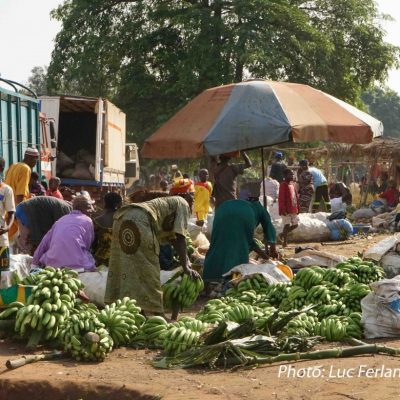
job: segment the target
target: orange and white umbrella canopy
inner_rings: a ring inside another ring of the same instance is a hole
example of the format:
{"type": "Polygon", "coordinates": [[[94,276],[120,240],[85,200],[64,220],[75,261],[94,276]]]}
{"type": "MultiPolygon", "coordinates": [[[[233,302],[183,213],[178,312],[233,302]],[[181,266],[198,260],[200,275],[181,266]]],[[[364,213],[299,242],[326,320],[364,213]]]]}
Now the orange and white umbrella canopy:
{"type": "Polygon", "coordinates": [[[149,158],[195,158],[206,154],[213,155],[273,145],[290,141],[300,143],[318,141],[358,144],[370,143],[374,137],[383,135],[383,126],[380,121],[350,105],[330,95],[306,85],[284,82],[264,81],[256,80],[216,87],[206,90],[196,97],[171,118],[146,140],[142,150],[142,156],[149,158]]]}

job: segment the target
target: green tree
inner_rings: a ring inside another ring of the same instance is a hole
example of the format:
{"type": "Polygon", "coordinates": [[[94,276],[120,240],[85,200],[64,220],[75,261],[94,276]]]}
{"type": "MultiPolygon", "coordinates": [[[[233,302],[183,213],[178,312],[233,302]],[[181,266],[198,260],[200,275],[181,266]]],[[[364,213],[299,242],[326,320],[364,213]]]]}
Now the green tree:
{"type": "Polygon", "coordinates": [[[32,90],[38,95],[42,95],[47,94],[47,67],[36,66],[31,69],[31,74],[28,79],[27,87],[32,90]]]}
{"type": "Polygon", "coordinates": [[[48,75],[48,83],[51,90],[60,92],[65,91],[92,96],[108,96],[127,113],[128,130],[134,133],[134,139],[139,142],[195,95],[210,87],[240,81],[249,77],[290,81],[309,84],[345,100],[356,103],[362,90],[375,81],[384,79],[388,69],[397,62],[398,49],[384,42],[374,0],[140,0],[67,0],[53,12],[52,16],[62,22],[62,30],[57,36],[48,75]]]}
{"type": "Polygon", "coordinates": [[[362,94],[362,99],[367,106],[369,113],[381,121],[384,126],[384,136],[400,138],[400,96],[392,89],[385,87],[373,87],[362,94]]]}

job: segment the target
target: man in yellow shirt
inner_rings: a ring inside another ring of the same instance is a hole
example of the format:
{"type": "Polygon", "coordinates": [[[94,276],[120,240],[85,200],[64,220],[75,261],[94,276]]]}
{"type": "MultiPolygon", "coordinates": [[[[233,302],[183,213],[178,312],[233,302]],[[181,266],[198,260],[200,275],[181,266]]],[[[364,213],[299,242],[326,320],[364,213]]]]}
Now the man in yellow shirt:
{"type": "MultiPolygon", "coordinates": [[[[30,198],[29,185],[32,168],[35,166],[39,159],[39,152],[37,149],[28,147],[25,151],[23,161],[15,164],[12,164],[7,171],[5,179],[5,183],[10,186],[13,190],[15,201],[15,206],[16,206],[23,201],[30,198]]],[[[9,238],[11,241],[18,229],[16,220],[9,230],[9,238]]]]}
{"type": "Polygon", "coordinates": [[[193,208],[197,218],[196,224],[199,226],[203,226],[209,210],[210,205],[210,201],[212,193],[212,184],[208,180],[209,174],[207,169],[201,169],[198,174],[200,180],[195,185],[194,204],[193,208]]]}

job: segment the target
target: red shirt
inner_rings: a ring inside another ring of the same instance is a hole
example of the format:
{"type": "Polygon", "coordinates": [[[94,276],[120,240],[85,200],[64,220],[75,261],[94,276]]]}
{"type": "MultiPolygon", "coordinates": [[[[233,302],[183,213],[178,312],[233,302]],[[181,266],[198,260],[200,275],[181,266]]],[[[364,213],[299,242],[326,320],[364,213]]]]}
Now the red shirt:
{"type": "Polygon", "coordinates": [[[47,197],[48,196],[51,196],[62,200],[64,199],[63,196],[59,190],[58,190],[51,192],[49,188],[46,192],[47,197]]]}
{"type": "Polygon", "coordinates": [[[387,200],[387,204],[389,207],[393,207],[397,205],[399,193],[398,193],[397,189],[393,188],[390,188],[378,196],[380,197],[387,200]]]}
{"type": "Polygon", "coordinates": [[[296,188],[292,182],[289,183],[284,181],[280,184],[279,191],[278,201],[279,209],[279,215],[297,214],[299,213],[298,196],[296,188]]]}

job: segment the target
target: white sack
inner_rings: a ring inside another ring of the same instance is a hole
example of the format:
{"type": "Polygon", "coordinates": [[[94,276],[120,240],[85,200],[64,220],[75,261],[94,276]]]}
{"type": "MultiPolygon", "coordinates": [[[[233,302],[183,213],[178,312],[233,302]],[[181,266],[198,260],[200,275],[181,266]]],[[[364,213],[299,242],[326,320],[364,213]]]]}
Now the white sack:
{"type": "Polygon", "coordinates": [[[381,259],[380,263],[385,272],[387,278],[392,278],[395,276],[400,275],[400,256],[398,253],[394,252],[390,252],[385,255],[381,259]]]}
{"type": "Polygon", "coordinates": [[[0,273],[1,279],[0,284],[0,288],[3,289],[11,287],[13,285],[12,281],[12,277],[13,273],[18,275],[19,279],[23,279],[30,274],[31,266],[33,257],[29,255],[23,254],[10,254],[10,260],[9,271],[5,271],[0,273]]]}
{"type": "MultiPolygon", "coordinates": [[[[85,284],[84,291],[89,298],[91,302],[95,303],[97,306],[104,307],[105,305],[104,299],[105,295],[108,273],[108,268],[104,267],[101,271],[88,272],[84,272],[79,274],[79,279],[85,284]]],[[[172,277],[178,270],[175,269],[171,271],[160,271],[160,281],[162,285],[172,277]]]]}
{"type": "Polygon", "coordinates": [[[79,274],[79,279],[85,284],[84,291],[89,298],[91,302],[92,302],[101,307],[105,306],[104,300],[106,288],[107,279],[108,275],[108,268],[104,268],[103,270],[99,271],[87,272],[83,272],[79,274]]]}
{"type": "MultiPolygon", "coordinates": [[[[303,213],[299,214],[299,227],[290,233],[288,237],[290,241],[299,242],[313,242],[330,241],[330,231],[327,225],[327,218],[330,214],[328,213],[320,212],[315,214],[303,213]]],[[[282,218],[272,221],[278,235],[283,229],[282,218]]],[[[263,241],[263,231],[261,225],[257,227],[255,236],[259,239],[263,241]]]]}
{"type": "Polygon", "coordinates": [[[400,234],[396,234],[396,235],[391,236],[384,239],[374,245],[365,251],[364,255],[364,259],[365,258],[371,259],[376,261],[380,261],[382,257],[399,243],[400,243],[400,234]]]}
{"type": "Polygon", "coordinates": [[[378,282],[375,282],[370,285],[373,290],[374,291],[361,300],[362,314],[362,319],[361,321],[364,326],[364,334],[366,338],[391,337],[396,337],[400,336],[400,313],[390,307],[390,303],[400,299],[399,293],[400,289],[400,277],[396,277],[392,279],[385,279],[378,282]]]}
{"type": "Polygon", "coordinates": [[[292,268],[307,267],[316,265],[330,267],[328,268],[335,267],[339,263],[345,261],[346,257],[334,254],[327,252],[316,250],[312,250],[308,249],[301,252],[294,254],[291,258],[287,260],[286,264],[292,268]]]}
{"type": "Polygon", "coordinates": [[[351,218],[354,220],[366,219],[370,219],[376,215],[378,214],[375,212],[370,208],[364,208],[354,211],[351,218]]]}
{"type": "Polygon", "coordinates": [[[270,284],[275,284],[281,282],[290,282],[289,278],[278,268],[277,269],[278,262],[270,261],[268,263],[260,264],[241,264],[233,268],[222,276],[229,276],[236,272],[241,273],[243,278],[246,276],[250,276],[256,274],[262,274],[266,280],[270,284]]]}

